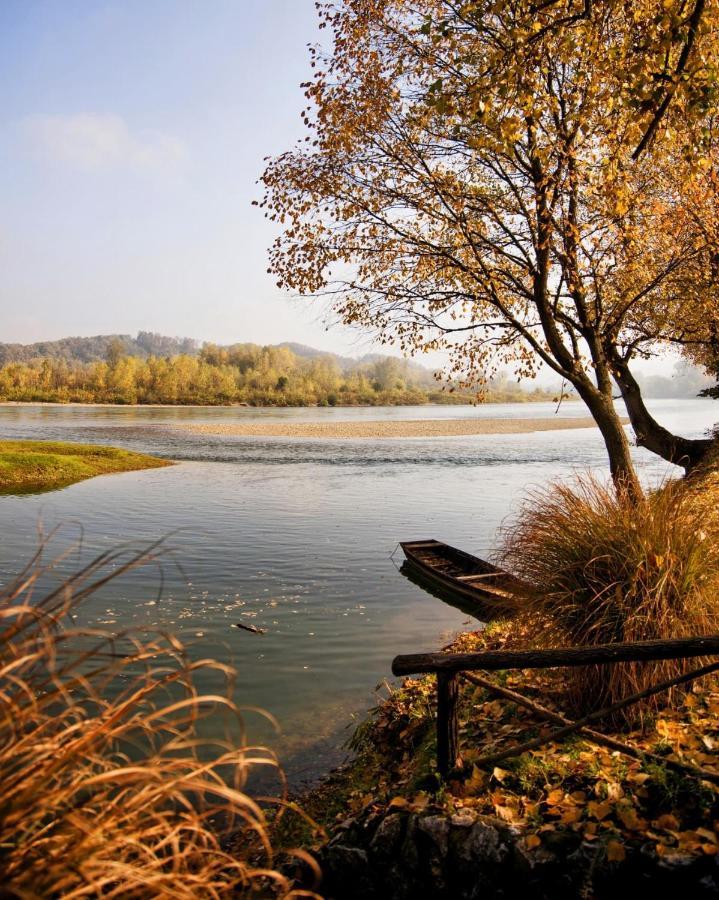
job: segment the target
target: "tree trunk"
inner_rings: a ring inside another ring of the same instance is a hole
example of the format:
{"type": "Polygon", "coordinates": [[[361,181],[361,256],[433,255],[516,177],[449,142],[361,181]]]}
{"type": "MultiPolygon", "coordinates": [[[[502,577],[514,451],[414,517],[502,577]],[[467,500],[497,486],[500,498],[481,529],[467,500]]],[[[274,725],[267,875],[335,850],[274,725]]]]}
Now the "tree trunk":
{"type": "Polygon", "coordinates": [[[621,421],[610,396],[606,396],[595,389],[581,383],[574,385],[590,411],[603,437],[609,459],[611,475],[617,492],[624,492],[634,499],[640,498],[643,493],[632,461],[629,441],[621,421]]]}
{"type": "Polygon", "coordinates": [[[651,416],[644,403],[639,386],[626,363],[614,359],[613,364],[613,373],[626,406],[629,417],[636,436],[636,443],[674,464],[682,467],[688,472],[696,466],[714,443],[712,439],[688,439],[673,434],[662,426],[651,416]]]}

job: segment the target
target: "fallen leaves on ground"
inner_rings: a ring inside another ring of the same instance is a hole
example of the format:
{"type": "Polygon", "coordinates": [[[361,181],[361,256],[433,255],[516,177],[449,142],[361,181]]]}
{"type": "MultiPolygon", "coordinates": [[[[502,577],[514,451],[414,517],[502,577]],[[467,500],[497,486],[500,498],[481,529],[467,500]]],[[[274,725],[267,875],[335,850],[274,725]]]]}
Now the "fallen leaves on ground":
{"type": "MultiPolygon", "coordinates": [[[[385,806],[417,812],[432,807],[454,813],[492,816],[524,832],[525,847],[537,850],[550,833],[567,829],[589,842],[600,842],[609,862],[622,862],[628,845],[653,845],[658,856],[672,858],[719,853],[719,786],[676,773],[662,764],[635,759],[574,737],[560,744],[549,744],[486,770],[474,764],[482,755],[501,750],[554,728],[537,719],[534,713],[467,683],[462,688],[460,712],[462,771],[439,794],[415,789],[430,777],[434,763],[434,678],[407,679],[379,708],[365,739],[384,759],[373,800],[378,809],[385,806]]],[[[678,708],[664,710],[653,723],[644,721],[644,729],[615,735],[640,750],[719,773],[719,684],[706,678],[694,684],[678,708]]],[[[563,693],[561,671],[494,672],[497,682],[560,712],[563,693]]],[[[516,642],[518,633],[499,627],[489,633],[463,633],[451,647],[455,652],[506,648],[516,642]]],[[[361,809],[372,800],[363,792],[355,801],[361,809]]]]}

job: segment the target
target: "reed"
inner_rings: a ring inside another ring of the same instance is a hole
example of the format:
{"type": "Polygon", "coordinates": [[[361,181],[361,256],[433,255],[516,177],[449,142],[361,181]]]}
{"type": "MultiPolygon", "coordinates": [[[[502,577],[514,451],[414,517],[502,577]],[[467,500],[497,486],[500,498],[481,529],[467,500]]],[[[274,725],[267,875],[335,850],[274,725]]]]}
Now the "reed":
{"type": "Polygon", "coordinates": [[[158,546],[138,552],[122,548],[106,552],[78,571],[50,583],[64,559],[45,564],[40,550],[15,580],[0,590],[0,880],[4,896],[27,898],[123,897],[213,898],[245,896],[298,896],[276,868],[268,836],[268,811],[244,791],[249,773],[258,766],[278,768],[273,754],[236,738],[242,734],[241,712],[232,700],[232,669],[214,660],[191,661],[183,645],[171,634],[117,635],[73,627],[71,618],[80,604],[111,580],[158,557],[158,546]],[[224,690],[205,696],[197,688],[197,674],[210,670],[224,683],[224,690]],[[228,725],[221,738],[200,737],[211,730],[199,724],[219,717],[228,725]]]}
{"type": "MultiPolygon", "coordinates": [[[[719,519],[716,490],[702,490],[695,483],[672,482],[636,501],[587,476],[571,484],[556,484],[529,497],[515,523],[503,528],[502,563],[534,587],[523,602],[532,640],[538,644],[588,646],[601,643],[699,635],[716,630],[719,610],[719,519]]],[[[567,672],[570,706],[579,714],[606,705],[700,663],[694,660],[579,668],[567,672]]],[[[633,721],[673,699],[663,694],[638,707],[630,707],[614,724],[633,721]]]]}

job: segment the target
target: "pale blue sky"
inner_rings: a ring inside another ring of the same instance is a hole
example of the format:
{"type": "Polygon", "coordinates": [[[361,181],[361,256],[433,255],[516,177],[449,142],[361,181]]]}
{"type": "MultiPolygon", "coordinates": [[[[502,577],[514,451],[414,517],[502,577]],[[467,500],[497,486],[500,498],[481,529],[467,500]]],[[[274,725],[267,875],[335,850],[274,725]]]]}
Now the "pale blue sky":
{"type": "Polygon", "coordinates": [[[251,201],[261,195],[256,181],[263,168],[263,157],[284,150],[303,134],[299,113],[305,102],[299,84],[309,76],[307,44],[318,38],[314,0],[4,0],[0,5],[0,260],[1,341],[32,341],[69,335],[150,330],[223,342],[295,340],[343,352],[363,352],[368,346],[344,328],[325,333],[319,307],[281,295],[267,271],[266,250],[273,233],[251,201]]]}

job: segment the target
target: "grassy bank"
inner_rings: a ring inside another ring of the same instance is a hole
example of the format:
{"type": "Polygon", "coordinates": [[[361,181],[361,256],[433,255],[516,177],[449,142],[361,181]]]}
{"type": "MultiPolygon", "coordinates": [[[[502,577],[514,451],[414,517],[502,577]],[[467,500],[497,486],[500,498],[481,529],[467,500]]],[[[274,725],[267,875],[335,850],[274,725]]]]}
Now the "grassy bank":
{"type": "Polygon", "coordinates": [[[148,455],[112,447],[43,441],[0,441],[0,493],[27,493],[57,489],[97,475],[159,467],[171,465],[170,461],[148,455]]]}

